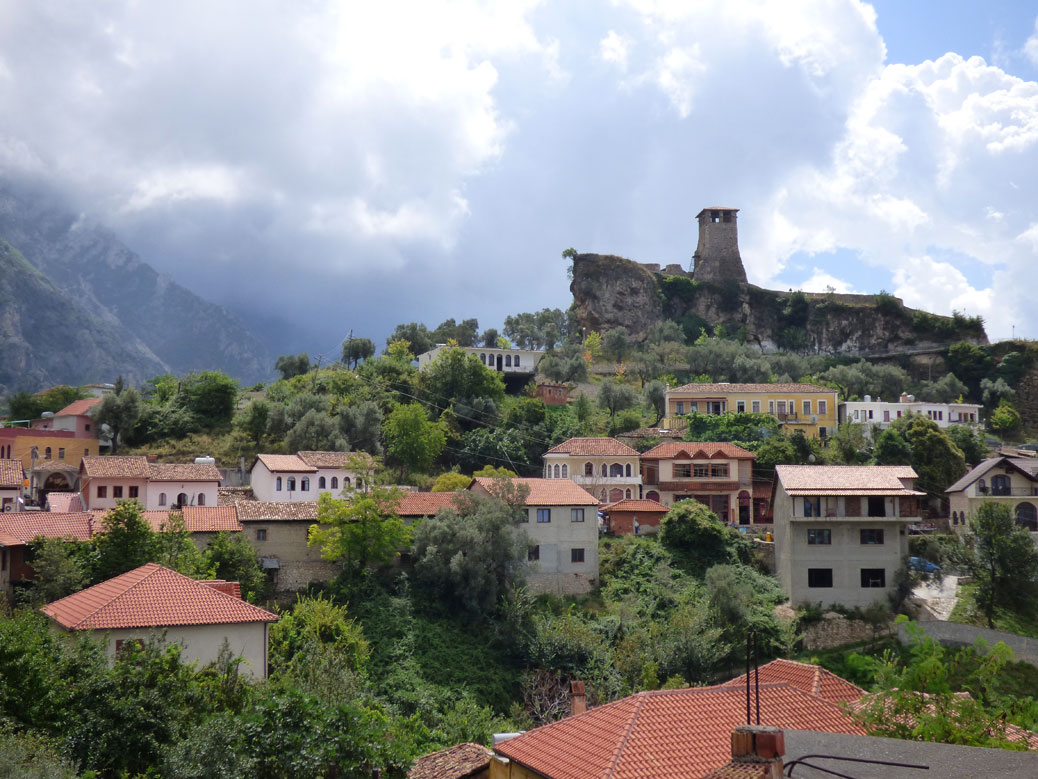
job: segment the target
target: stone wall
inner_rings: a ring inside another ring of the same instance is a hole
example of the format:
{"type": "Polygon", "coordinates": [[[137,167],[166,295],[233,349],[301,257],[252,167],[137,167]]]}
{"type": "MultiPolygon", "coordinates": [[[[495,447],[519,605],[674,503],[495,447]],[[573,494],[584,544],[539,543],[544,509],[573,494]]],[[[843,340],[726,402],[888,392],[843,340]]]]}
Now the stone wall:
{"type": "Polygon", "coordinates": [[[820,622],[812,624],[803,630],[803,645],[806,650],[813,651],[828,649],[848,644],[872,640],[876,637],[893,634],[893,622],[889,623],[877,632],[867,621],[849,619],[835,612],[826,612],[820,622]]]}

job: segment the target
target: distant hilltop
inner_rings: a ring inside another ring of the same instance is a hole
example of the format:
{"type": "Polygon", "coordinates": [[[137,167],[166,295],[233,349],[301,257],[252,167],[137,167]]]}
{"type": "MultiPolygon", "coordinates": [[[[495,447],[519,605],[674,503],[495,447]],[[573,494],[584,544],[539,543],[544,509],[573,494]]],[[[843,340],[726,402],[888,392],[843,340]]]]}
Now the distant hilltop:
{"type": "Polygon", "coordinates": [[[574,259],[571,289],[579,320],[584,329],[603,331],[622,325],[638,340],[655,324],[670,319],[680,324],[691,341],[704,329],[711,333],[720,325],[730,336],[739,333],[766,352],[779,351],[855,356],[881,355],[941,349],[961,341],[985,345],[988,341],[981,319],[955,314],[952,318],[906,307],[901,299],[886,293],[868,295],[767,290],[748,283],[738,247],[737,208],[710,207],[698,212],[699,238],[691,272],[674,263],[661,268],[660,264],[640,263],[612,255],[578,254],[574,259]]]}

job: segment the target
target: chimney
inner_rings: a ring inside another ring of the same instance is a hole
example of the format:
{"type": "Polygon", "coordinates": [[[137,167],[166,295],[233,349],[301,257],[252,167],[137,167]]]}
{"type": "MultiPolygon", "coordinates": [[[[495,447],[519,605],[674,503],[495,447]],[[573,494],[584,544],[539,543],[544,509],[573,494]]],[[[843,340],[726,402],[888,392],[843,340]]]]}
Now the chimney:
{"type": "Polygon", "coordinates": [[[783,776],[784,735],[782,730],[771,726],[753,725],[739,725],[731,735],[731,762],[707,774],[706,779],[721,779],[728,777],[771,779],[779,779],[783,776]]]}
{"type": "Polygon", "coordinates": [[[240,600],[242,599],[240,586],[240,582],[234,582],[223,580],[200,580],[200,583],[204,584],[218,591],[236,598],[240,600]]]}
{"type": "Polygon", "coordinates": [[[583,681],[571,681],[571,709],[570,716],[581,715],[587,711],[585,684],[583,681]]]}

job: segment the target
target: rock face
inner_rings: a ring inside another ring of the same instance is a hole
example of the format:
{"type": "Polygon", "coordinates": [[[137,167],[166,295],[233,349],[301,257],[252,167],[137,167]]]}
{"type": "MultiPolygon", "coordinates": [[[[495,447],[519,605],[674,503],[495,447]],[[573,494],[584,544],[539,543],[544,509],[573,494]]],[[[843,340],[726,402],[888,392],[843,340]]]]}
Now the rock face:
{"type": "MultiPolygon", "coordinates": [[[[112,381],[119,374],[139,380],[167,371],[180,374],[195,370],[220,370],[249,383],[268,377],[273,361],[268,349],[238,318],[222,307],[209,303],[150,267],[105,228],[84,222],[43,195],[18,192],[0,185],[0,238],[16,249],[39,275],[34,281],[18,280],[18,285],[39,285],[42,279],[61,295],[51,294],[60,310],[76,312],[76,322],[94,321],[122,344],[109,360],[95,353],[95,361],[85,363],[68,340],[41,332],[33,333],[22,347],[35,353],[40,338],[47,334],[51,355],[25,353],[26,364],[38,366],[33,376],[0,364],[0,383],[10,388],[31,389],[47,383],[79,383],[96,380],[112,381]]],[[[13,334],[15,318],[25,321],[26,304],[11,296],[15,281],[1,280],[8,292],[0,316],[13,334]]],[[[15,272],[24,276],[28,269],[20,264],[15,272]]],[[[72,326],[71,321],[62,330],[67,337],[72,326]]]]}
{"type": "Polygon", "coordinates": [[[623,325],[635,339],[641,340],[652,325],[663,320],[663,302],[655,274],[646,268],[629,260],[611,255],[581,254],[574,258],[571,288],[577,308],[578,318],[586,333],[595,330],[600,332],[623,325]]]}

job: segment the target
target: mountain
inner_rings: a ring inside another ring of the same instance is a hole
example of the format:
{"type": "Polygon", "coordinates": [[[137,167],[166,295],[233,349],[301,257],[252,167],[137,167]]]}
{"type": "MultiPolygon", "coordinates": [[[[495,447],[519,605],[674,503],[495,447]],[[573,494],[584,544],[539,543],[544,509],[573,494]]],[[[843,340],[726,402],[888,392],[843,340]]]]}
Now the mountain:
{"type": "Polygon", "coordinates": [[[45,384],[113,380],[118,374],[136,382],[165,371],[181,374],[195,370],[221,370],[249,384],[270,376],[274,360],[268,348],[239,318],[225,308],[206,301],[149,266],[110,231],[75,214],[47,194],[0,184],[0,239],[19,254],[21,263],[7,251],[0,289],[0,347],[21,355],[17,362],[0,364],[0,386],[31,389],[45,384]],[[30,310],[30,305],[47,307],[44,290],[56,312],[30,310]],[[101,355],[92,347],[121,345],[101,355]],[[87,327],[82,335],[70,332],[75,327],[87,327]],[[75,349],[86,349],[89,359],[75,349]]]}

